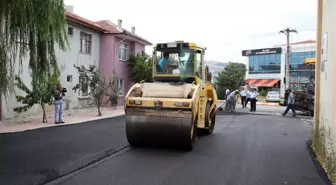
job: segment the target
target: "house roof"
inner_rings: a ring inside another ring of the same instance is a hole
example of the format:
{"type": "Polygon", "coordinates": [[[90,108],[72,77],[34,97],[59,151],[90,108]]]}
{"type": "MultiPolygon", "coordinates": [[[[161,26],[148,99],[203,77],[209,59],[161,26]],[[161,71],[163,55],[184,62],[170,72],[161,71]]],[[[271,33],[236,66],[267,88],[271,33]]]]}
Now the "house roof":
{"type": "Polygon", "coordinates": [[[125,29],[119,27],[115,24],[108,20],[103,20],[95,22],[80,16],[76,14],[71,13],[67,11],[65,11],[66,18],[71,21],[88,27],[93,29],[107,34],[126,35],[127,35],[142,42],[143,42],[148,45],[153,45],[149,41],[125,29]]]}
{"type": "MultiPolygon", "coordinates": [[[[314,40],[306,40],[304,41],[297,42],[293,43],[290,43],[290,45],[294,45],[307,44],[313,44],[317,42],[314,40]]],[[[278,46],[286,46],[286,44],[281,44],[283,45],[275,45],[278,46]]]]}
{"type": "Polygon", "coordinates": [[[65,13],[67,20],[69,20],[76,23],[89,27],[93,29],[101,32],[105,32],[106,30],[94,22],[92,21],[77,15],[66,11],[65,13]]]}
{"type": "Polygon", "coordinates": [[[104,33],[106,33],[118,35],[127,35],[143,42],[149,45],[153,45],[149,41],[125,29],[121,28],[112,22],[108,20],[103,20],[95,22],[95,23],[100,26],[106,30],[108,31],[104,33]]]}
{"type": "Polygon", "coordinates": [[[122,29],[118,29],[118,26],[116,25],[112,22],[108,20],[102,20],[100,21],[96,21],[95,24],[99,25],[101,27],[106,30],[107,33],[122,33],[123,31],[122,29]]]}

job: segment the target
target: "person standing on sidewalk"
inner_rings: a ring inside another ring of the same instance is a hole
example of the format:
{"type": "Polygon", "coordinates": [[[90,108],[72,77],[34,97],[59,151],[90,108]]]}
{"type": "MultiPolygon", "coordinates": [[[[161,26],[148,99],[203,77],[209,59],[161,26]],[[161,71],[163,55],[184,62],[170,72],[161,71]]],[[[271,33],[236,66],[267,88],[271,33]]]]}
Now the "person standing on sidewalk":
{"type": "Polygon", "coordinates": [[[250,102],[250,97],[251,91],[249,87],[247,91],[246,90],[246,95],[245,106],[244,107],[246,108],[248,102],[250,102]]]}
{"type": "Polygon", "coordinates": [[[287,105],[285,112],[281,115],[285,116],[288,112],[290,109],[291,109],[293,113],[293,117],[296,117],[295,106],[294,108],[295,102],[295,96],[292,90],[290,89],[289,88],[290,95],[289,93],[287,105]]]}
{"type": "Polygon", "coordinates": [[[61,84],[58,84],[56,89],[54,91],[55,108],[55,124],[64,123],[62,116],[63,106],[63,96],[65,96],[65,92],[67,92],[62,88],[61,84]]]}
{"type": "Polygon", "coordinates": [[[243,89],[240,91],[241,100],[242,108],[245,108],[246,106],[246,102],[245,104],[246,100],[247,92],[245,88],[241,88],[243,89]]]}
{"type": "Polygon", "coordinates": [[[253,87],[250,93],[250,101],[251,105],[250,108],[250,112],[255,112],[256,110],[256,98],[257,98],[259,94],[256,92],[254,88],[253,87]]]}

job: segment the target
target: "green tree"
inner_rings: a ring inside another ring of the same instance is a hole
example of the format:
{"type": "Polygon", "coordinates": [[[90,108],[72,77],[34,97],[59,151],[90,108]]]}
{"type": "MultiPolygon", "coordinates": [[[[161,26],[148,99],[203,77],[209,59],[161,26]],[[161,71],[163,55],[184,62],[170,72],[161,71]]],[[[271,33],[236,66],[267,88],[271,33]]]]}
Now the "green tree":
{"type": "Polygon", "coordinates": [[[75,91],[79,89],[83,91],[87,90],[87,88],[89,88],[89,92],[88,94],[93,103],[97,108],[98,112],[98,116],[102,116],[101,108],[102,108],[104,97],[109,96],[108,91],[111,89],[116,88],[115,85],[117,83],[112,84],[114,79],[110,79],[107,83],[105,79],[102,80],[100,74],[99,69],[94,65],[90,65],[87,69],[83,64],[82,66],[78,66],[74,65],[74,66],[77,70],[80,78],[80,82],[73,87],[74,92],[75,91]]]}
{"type": "Polygon", "coordinates": [[[119,90],[117,82],[118,78],[118,77],[115,71],[114,71],[109,83],[111,85],[109,86],[107,95],[109,99],[107,100],[109,100],[112,107],[114,107],[118,105],[119,90]]]}
{"type": "Polygon", "coordinates": [[[26,95],[24,96],[16,96],[17,101],[25,105],[14,108],[14,111],[19,113],[27,111],[29,109],[36,104],[40,105],[43,111],[43,123],[47,123],[46,109],[45,111],[46,105],[51,105],[53,102],[53,91],[56,87],[59,82],[59,75],[57,73],[47,77],[44,82],[40,81],[36,83],[33,85],[31,90],[25,85],[20,77],[16,75],[15,78],[16,83],[15,84],[19,89],[26,93],[26,95]]]}
{"type": "Polygon", "coordinates": [[[225,94],[225,90],[228,88],[232,90],[240,89],[238,88],[243,85],[244,85],[245,81],[246,67],[246,65],[241,63],[229,63],[225,68],[224,70],[219,73],[218,72],[218,77],[216,77],[217,84],[219,88],[217,90],[218,97],[221,99],[223,99],[225,94]]]}
{"type": "Polygon", "coordinates": [[[128,67],[130,67],[132,71],[131,73],[132,79],[132,80],[134,83],[138,83],[142,81],[143,80],[147,82],[151,82],[152,80],[152,72],[153,68],[152,57],[151,57],[147,55],[138,55],[140,54],[134,55],[132,52],[129,56],[128,63],[128,67]]]}
{"type": "Polygon", "coordinates": [[[0,92],[5,94],[5,96],[10,92],[14,92],[15,64],[19,61],[20,72],[22,69],[22,62],[28,53],[29,61],[29,66],[31,73],[34,88],[48,80],[49,76],[59,72],[56,60],[54,47],[58,44],[58,47],[62,50],[66,50],[68,45],[67,35],[65,27],[66,21],[64,5],[63,0],[1,0],[0,3],[0,92]]]}

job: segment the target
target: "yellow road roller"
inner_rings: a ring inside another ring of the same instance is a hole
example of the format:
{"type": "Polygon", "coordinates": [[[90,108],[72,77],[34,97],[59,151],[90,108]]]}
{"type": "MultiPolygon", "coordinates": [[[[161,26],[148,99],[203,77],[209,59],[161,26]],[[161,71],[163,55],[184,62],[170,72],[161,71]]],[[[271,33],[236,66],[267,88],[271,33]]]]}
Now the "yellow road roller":
{"type": "Polygon", "coordinates": [[[216,114],[217,96],[216,92],[211,83],[211,74],[206,69],[204,62],[204,55],[206,48],[200,46],[195,43],[180,41],[175,42],[159,43],[154,46],[153,55],[153,82],[142,82],[134,84],[127,93],[125,97],[126,130],[127,140],[131,146],[145,146],[143,145],[182,147],[183,149],[192,150],[196,139],[198,135],[210,135],[214,132],[216,114]]]}

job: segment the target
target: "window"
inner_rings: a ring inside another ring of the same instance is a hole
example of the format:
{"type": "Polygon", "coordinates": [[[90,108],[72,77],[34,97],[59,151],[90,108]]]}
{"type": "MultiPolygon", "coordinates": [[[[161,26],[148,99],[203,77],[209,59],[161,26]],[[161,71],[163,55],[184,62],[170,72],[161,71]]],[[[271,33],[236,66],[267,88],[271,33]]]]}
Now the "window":
{"type": "MultiPolygon", "coordinates": [[[[310,69],[310,66],[304,65],[303,62],[305,58],[308,58],[315,57],[316,54],[315,51],[311,51],[313,52],[295,52],[291,53],[290,58],[290,70],[293,71],[306,71],[310,69]]],[[[314,66],[313,67],[314,69],[314,66]]]]}
{"type": "Polygon", "coordinates": [[[249,59],[249,74],[269,74],[280,73],[281,69],[281,58],[280,54],[273,54],[269,55],[262,55],[250,56],[249,59]]]}
{"type": "Polygon", "coordinates": [[[83,53],[89,53],[90,55],[91,51],[91,45],[92,41],[91,43],[92,36],[89,34],[87,34],[83,32],[81,32],[80,35],[80,52],[83,53]]]}
{"type": "Polygon", "coordinates": [[[89,95],[89,89],[88,80],[87,78],[79,77],[79,83],[81,87],[79,91],[79,95],[80,97],[84,97],[89,95]]]}
{"type": "Polygon", "coordinates": [[[124,83],[123,79],[118,79],[117,83],[118,82],[117,86],[118,84],[119,96],[124,96],[124,83]]]}
{"type": "Polygon", "coordinates": [[[73,27],[68,27],[68,33],[69,35],[73,35],[73,27]]]}
{"type": "Polygon", "coordinates": [[[202,72],[200,66],[201,68],[201,62],[202,58],[201,57],[201,53],[196,53],[197,67],[198,68],[194,69],[195,73],[197,73],[199,76],[199,78],[202,78],[202,72]]]}
{"type": "MultiPolygon", "coordinates": [[[[161,51],[154,51],[154,55],[157,57],[154,57],[154,64],[156,67],[154,73],[157,74],[166,74],[166,73],[178,75],[189,76],[194,76],[196,71],[194,64],[194,58],[195,54],[193,49],[185,48],[173,48],[175,49],[164,50],[163,52],[161,51]],[[160,66],[160,61],[165,63],[165,65],[168,65],[168,69],[165,69],[164,65],[160,66]]],[[[202,55],[199,55],[199,61],[201,56],[202,55]]]]}
{"type": "Polygon", "coordinates": [[[121,43],[119,49],[119,59],[125,61],[127,60],[127,44],[125,43],[121,43]]]}
{"type": "Polygon", "coordinates": [[[67,75],[67,82],[72,82],[72,75],[67,75]]]}

